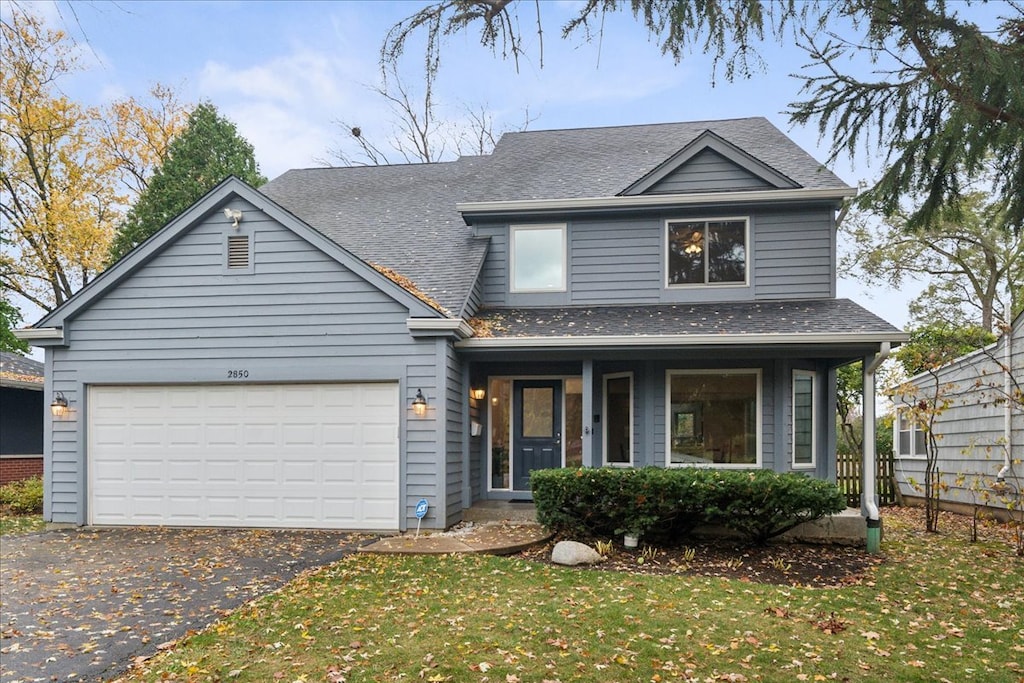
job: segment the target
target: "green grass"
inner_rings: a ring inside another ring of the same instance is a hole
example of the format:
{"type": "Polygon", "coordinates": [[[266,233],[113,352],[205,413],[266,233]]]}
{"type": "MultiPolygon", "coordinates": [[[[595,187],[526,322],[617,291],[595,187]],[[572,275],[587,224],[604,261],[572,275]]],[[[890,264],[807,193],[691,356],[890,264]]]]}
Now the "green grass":
{"type": "Polygon", "coordinates": [[[148,662],[129,680],[248,681],[491,681],[495,682],[588,681],[955,681],[1016,682],[1024,676],[1024,565],[1006,538],[970,545],[962,532],[927,535],[914,528],[922,512],[887,516],[884,561],[858,584],[833,589],[814,589],[685,576],[655,576],[560,568],[514,559],[476,556],[420,557],[358,555],[304,576],[148,662]]]}
{"type": "Polygon", "coordinates": [[[43,520],[42,515],[11,515],[0,512],[0,536],[30,533],[46,529],[46,524],[43,520]]]}

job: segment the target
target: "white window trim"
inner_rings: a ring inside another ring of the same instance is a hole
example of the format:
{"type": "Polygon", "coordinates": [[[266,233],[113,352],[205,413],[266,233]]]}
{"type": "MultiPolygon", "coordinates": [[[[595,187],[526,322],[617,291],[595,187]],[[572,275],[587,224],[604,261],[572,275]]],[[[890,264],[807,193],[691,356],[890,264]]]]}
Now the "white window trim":
{"type": "Polygon", "coordinates": [[[903,453],[900,449],[900,434],[903,429],[904,422],[909,419],[913,421],[913,416],[909,415],[910,406],[901,406],[896,408],[896,418],[894,426],[893,441],[893,449],[895,457],[900,459],[917,460],[927,460],[927,444],[925,452],[919,454],[914,452],[916,443],[915,432],[923,431],[916,423],[915,419],[910,426],[910,443],[911,453],[903,453]]]}
{"type": "Polygon", "coordinates": [[[614,467],[629,468],[634,466],[634,441],[635,435],[634,412],[634,377],[633,372],[621,372],[603,375],[602,382],[602,413],[604,425],[602,431],[602,461],[605,466],[614,467]],[[608,458],[608,380],[629,378],[629,443],[630,449],[628,462],[610,462],[608,458]]]}
{"type": "Polygon", "coordinates": [[[719,469],[763,469],[763,414],[762,397],[763,393],[762,370],[758,368],[730,368],[724,369],[666,370],[665,389],[665,467],[703,467],[719,469]],[[731,374],[742,374],[747,375],[754,374],[756,378],[756,462],[747,464],[685,463],[671,463],[672,446],[671,413],[672,408],[671,391],[671,381],[674,376],[697,375],[729,375],[731,374]]]}
{"type": "Polygon", "coordinates": [[[795,470],[814,470],[817,465],[817,436],[818,426],[817,413],[818,383],[816,371],[800,370],[793,370],[793,378],[791,390],[791,427],[790,431],[791,455],[791,467],[795,470]],[[800,376],[810,377],[811,381],[811,461],[807,463],[797,463],[796,458],[796,378],[800,376]]]}
{"type": "Polygon", "coordinates": [[[663,284],[666,289],[679,289],[711,287],[716,288],[730,288],[749,287],[751,267],[750,220],[749,216],[732,216],[730,217],[709,217],[675,218],[665,220],[662,241],[664,254],[663,261],[663,284]],[[669,234],[670,226],[675,223],[698,222],[723,222],[725,221],[743,221],[745,226],[744,231],[745,260],[744,269],[744,282],[736,282],[710,283],[709,282],[695,283],[673,284],[669,282],[669,234]]]}
{"type": "Polygon", "coordinates": [[[509,288],[511,293],[555,293],[567,291],[568,252],[567,231],[567,223],[553,224],[509,225],[509,288]],[[516,272],[516,243],[515,236],[517,232],[522,231],[551,230],[560,229],[562,240],[562,261],[561,280],[559,288],[520,288],[516,286],[515,276],[516,272]]]}

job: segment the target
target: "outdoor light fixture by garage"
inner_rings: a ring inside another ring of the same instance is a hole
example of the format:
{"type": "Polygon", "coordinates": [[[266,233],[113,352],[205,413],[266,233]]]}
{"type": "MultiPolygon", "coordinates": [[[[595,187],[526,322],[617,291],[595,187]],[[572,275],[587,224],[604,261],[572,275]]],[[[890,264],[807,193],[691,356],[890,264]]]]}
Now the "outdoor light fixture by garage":
{"type": "Polygon", "coordinates": [[[485,398],[486,392],[484,388],[475,388],[470,390],[470,397],[476,400],[481,400],[485,398]]]}
{"type": "Polygon", "coordinates": [[[412,407],[414,414],[418,417],[422,417],[426,414],[427,402],[421,390],[418,388],[417,393],[412,402],[412,407]]]}
{"type": "Polygon", "coordinates": [[[63,393],[58,391],[55,394],[52,402],[50,406],[52,415],[55,417],[62,417],[68,412],[68,402],[63,393]]]}

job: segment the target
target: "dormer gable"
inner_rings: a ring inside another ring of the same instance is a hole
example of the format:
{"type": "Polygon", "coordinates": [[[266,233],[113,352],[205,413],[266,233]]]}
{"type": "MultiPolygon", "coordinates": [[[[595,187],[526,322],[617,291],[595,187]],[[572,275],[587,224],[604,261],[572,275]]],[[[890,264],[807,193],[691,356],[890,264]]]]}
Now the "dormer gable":
{"type": "Polygon", "coordinates": [[[771,190],[801,188],[798,183],[709,130],[705,131],[646,175],[619,193],[620,196],[771,190]]]}

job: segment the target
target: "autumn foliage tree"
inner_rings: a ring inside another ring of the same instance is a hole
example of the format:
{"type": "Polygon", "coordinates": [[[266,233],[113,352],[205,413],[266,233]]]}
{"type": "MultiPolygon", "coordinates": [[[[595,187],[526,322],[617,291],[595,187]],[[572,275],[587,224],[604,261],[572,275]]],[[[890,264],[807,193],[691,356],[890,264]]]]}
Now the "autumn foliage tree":
{"type": "Polygon", "coordinates": [[[47,311],[62,304],[103,269],[114,229],[132,195],[145,185],[146,175],[156,165],[169,139],[179,132],[186,110],[170,90],[157,85],[152,93],[157,104],[151,107],[131,98],[117,102],[102,110],[83,106],[61,93],[61,79],[77,70],[74,46],[64,32],[46,27],[41,19],[12,4],[9,19],[3,19],[0,80],[0,212],[3,218],[3,247],[0,253],[0,286],[47,311]]]}

